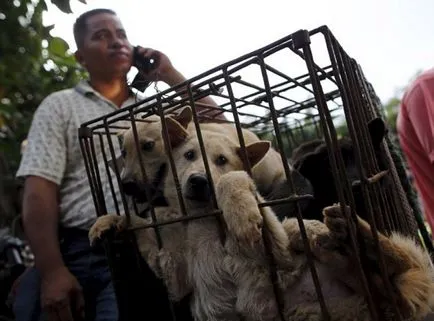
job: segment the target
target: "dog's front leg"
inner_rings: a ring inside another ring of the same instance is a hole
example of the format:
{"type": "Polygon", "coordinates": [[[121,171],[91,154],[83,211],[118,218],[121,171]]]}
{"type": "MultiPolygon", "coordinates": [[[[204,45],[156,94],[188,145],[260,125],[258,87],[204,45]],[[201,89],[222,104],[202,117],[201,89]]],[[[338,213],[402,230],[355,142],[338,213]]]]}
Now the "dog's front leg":
{"type": "Polygon", "coordinates": [[[89,240],[92,245],[101,240],[107,233],[112,232],[116,234],[120,233],[129,229],[133,229],[136,236],[139,250],[142,256],[155,272],[156,264],[155,264],[158,253],[158,248],[154,232],[150,228],[142,229],[140,227],[152,222],[148,219],[144,219],[135,215],[130,217],[130,224],[127,223],[127,217],[123,215],[109,214],[99,217],[89,231],[89,240]]]}
{"type": "MultiPolygon", "coordinates": [[[[167,239],[167,244],[163,244],[164,248],[159,249],[156,236],[154,229],[149,227],[143,228],[142,227],[150,224],[152,220],[133,215],[130,218],[130,223],[128,226],[126,216],[113,214],[110,214],[99,217],[92,227],[89,232],[89,239],[91,244],[95,244],[107,233],[111,231],[118,233],[125,231],[129,228],[134,230],[140,254],[156,275],[164,281],[171,297],[175,301],[179,300],[191,291],[191,287],[187,277],[185,257],[180,251],[182,243],[174,240],[171,234],[182,233],[180,224],[176,223],[179,227],[162,227],[168,231],[161,231],[163,241],[167,239]]],[[[156,209],[156,216],[165,216],[166,209],[156,209]]]]}
{"type": "Polygon", "coordinates": [[[228,253],[226,260],[226,265],[234,278],[238,293],[236,307],[238,312],[249,320],[278,320],[278,312],[270,277],[269,264],[267,257],[262,232],[266,239],[278,269],[285,267],[290,261],[288,257],[288,239],[282,225],[269,207],[259,210],[258,203],[263,201],[261,197],[256,191],[255,185],[246,172],[242,171],[233,171],[222,176],[217,184],[216,191],[217,200],[227,226],[228,233],[225,247],[228,253]]]}

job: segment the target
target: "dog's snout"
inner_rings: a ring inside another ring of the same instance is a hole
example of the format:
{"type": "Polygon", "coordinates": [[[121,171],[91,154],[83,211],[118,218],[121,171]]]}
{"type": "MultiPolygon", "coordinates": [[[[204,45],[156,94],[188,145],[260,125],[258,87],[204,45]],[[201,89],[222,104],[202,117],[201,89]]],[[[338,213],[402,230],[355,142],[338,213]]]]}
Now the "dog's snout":
{"type": "Polygon", "coordinates": [[[207,178],[206,175],[202,174],[192,174],[189,178],[187,182],[187,194],[186,196],[190,199],[200,201],[208,201],[210,198],[210,192],[209,183],[207,178]]]}
{"type": "Polygon", "coordinates": [[[206,176],[201,174],[194,174],[189,177],[189,184],[194,188],[204,188],[208,185],[208,181],[206,176]]]}

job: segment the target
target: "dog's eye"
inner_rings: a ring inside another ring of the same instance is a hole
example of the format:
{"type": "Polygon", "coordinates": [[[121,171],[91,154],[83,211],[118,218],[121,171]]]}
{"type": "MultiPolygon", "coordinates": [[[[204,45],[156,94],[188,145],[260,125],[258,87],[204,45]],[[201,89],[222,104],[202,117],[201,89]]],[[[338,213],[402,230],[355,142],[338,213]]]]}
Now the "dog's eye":
{"type": "Polygon", "coordinates": [[[142,149],[145,151],[151,151],[154,147],[155,146],[155,142],[153,141],[147,141],[142,144],[142,149]]]}
{"type": "Polygon", "coordinates": [[[127,151],[124,149],[122,149],[121,152],[122,157],[125,158],[127,154],[127,151]]]}
{"type": "Polygon", "coordinates": [[[215,160],[216,165],[221,166],[225,165],[228,161],[226,157],[222,155],[221,155],[217,157],[216,162],[215,160]]]}
{"type": "Polygon", "coordinates": [[[184,155],[184,157],[188,160],[193,160],[195,158],[195,154],[194,150],[191,150],[187,151],[184,155]]]}

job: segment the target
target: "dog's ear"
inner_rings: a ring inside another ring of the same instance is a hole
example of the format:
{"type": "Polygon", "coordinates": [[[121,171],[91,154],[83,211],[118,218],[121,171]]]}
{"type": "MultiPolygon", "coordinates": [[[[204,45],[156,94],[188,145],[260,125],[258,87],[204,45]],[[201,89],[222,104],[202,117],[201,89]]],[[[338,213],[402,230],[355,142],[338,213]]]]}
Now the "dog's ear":
{"type": "Polygon", "coordinates": [[[170,116],[166,116],[165,119],[170,143],[172,148],[176,147],[182,143],[188,137],[188,133],[185,127],[178,122],[178,121],[174,119],[170,116]]]}
{"type": "Polygon", "coordinates": [[[118,156],[118,157],[113,160],[113,159],[108,160],[107,163],[108,167],[115,172],[115,162],[118,169],[121,173],[123,169],[125,164],[124,159],[122,156],[118,156]]]}
{"type": "Polygon", "coordinates": [[[192,120],[192,110],[190,106],[186,106],[180,110],[175,114],[171,114],[170,117],[171,117],[178,122],[182,126],[186,129],[187,129],[188,125],[192,120]]]}
{"type": "Polygon", "coordinates": [[[368,123],[368,128],[371,138],[371,139],[374,149],[378,149],[379,148],[382,141],[387,134],[388,131],[385,123],[381,118],[377,117],[372,120],[368,123]]]}
{"type": "Polygon", "coordinates": [[[125,134],[129,129],[122,129],[120,130],[116,133],[116,135],[117,137],[122,140],[125,134]]]}
{"type": "MultiPolygon", "coordinates": [[[[263,159],[263,158],[269,150],[272,144],[268,141],[259,141],[257,142],[256,142],[246,146],[246,151],[247,157],[252,168],[263,159]]],[[[243,158],[243,153],[241,147],[237,148],[237,153],[242,160],[243,158]]]]}
{"type": "Polygon", "coordinates": [[[298,160],[293,164],[294,169],[296,170],[303,176],[312,182],[312,179],[319,178],[317,173],[320,173],[322,168],[328,165],[324,163],[327,160],[323,153],[328,151],[324,151],[322,152],[311,152],[306,154],[298,160]]]}

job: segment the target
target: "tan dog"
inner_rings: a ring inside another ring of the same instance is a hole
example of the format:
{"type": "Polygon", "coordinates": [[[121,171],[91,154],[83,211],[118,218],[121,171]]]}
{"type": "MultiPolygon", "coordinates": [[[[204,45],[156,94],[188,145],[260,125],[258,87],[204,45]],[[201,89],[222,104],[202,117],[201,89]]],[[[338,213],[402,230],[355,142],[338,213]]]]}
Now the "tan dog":
{"type": "MultiPolygon", "coordinates": [[[[165,176],[167,171],[166,166],[168,161],[164,141],[162,137],[162,126],[160,116],[152,115],[141,121],[136,121],[137,141],[136,143],[133,129],[131,128],[118,134],[122,137],[122,148],[123,168],[121,174],[121,178],[125,193],[134,197],[147,201],[145,193],[145,183],[150,189],[150,193],[155,194],[158,189],[162,189],[161,185],[164,181],[165,176]]],[[[191,109],[189,108],[177,114],[173,114],[166,116],[174,119],[182,126],[186,129],[191,119],[191,109]]],[[[173,147],[183,141],[186,137],[176,137],[172,135],[171,143],[173,147]]],[[[169,132],[172,129],[168,128],[169,132]]]]}
{"type": "MultiPolygon", "coordinates": [[[[122,149],[123,167],[121,173],[121,178],[124,189],[130,195],[142,201],[149,201],[142,186],[147,182],[150,193],[156,193],[155,188],[163,188],[164,180],[166,173],[161,177],[157,177],[162,165],[167,163],[166,148],[162,136],[162,127],[160,117],[154,115],[146,118],[146,122],[136,121],[137,139],[136,143],[133,130],[129,129],[118,134],[122,137],[122,149]],[[137,143],[139,149],[135,148],[137,143]]],[[[158,228],[162,241],[162,250],[158,245],[156,232],[153,228],[139,229],[136,234],[140,253],[156,275],[164,281],[172,301],[180,301],[183,297],[191,292],[191,286],[188,281],[185,259],[185,229],[180,222],[158,228]]],[[[106,231],[113,227],[120,231],[124,230],[129,227],[136,228],[153,223],[151,216],[145,219],[134,215],[131,216],[130,226],[127,226],[126,217],[113,214],[100,216],[89,232],[89,237],[91,244],[97,242],[106,231]]],[[[155,207],[154,212],[158,223],[179,218],[181,213],[169,207],[155,207]]],[[[166,117],[177,119],[176,125],[186,129],[188,124],[191,119],[185,113],[171,115],[166,117]]],[[[170,144],[174,147],[185,139],[186,134],[178,139],[177,135],[182,134],[176,127],[177,132],[171,136],[170,144]]]]}
{"type": "MultiPolygon", "coordinates": [[[[237,290],[236,310],[248,320],[278,320],[277,307],[269,280],[267,280],[268,271],[263,244],[259,244],[255,247],[243,246],[243,239],[257,240],[257,235],[247,228],[249,224],[239,216],[264,217],[264,225],[268,230],[267,237],[277,264],[279,289],[283,299],[283,320],[322,320],[322,314],[317,298],[316,292],[308,266],[298,224],[295,219],[288,219],[283,222],[285,233],[283,233],[271,210],[264,208],[262,216],[256,204],[256,194],[254,184],[245,172],[232,172],[222,177],[217,187],[217,197],[228,227],[241,242],[231,244],[239,247],[228,249],[228,260],[237,290]]],[[[328,310],[332,320],[371,320],[368,308],[363,296],[362,288],[354,269],[348,238],[345,214],[341,212],[340,206],[336,205],[324,209],[325,224],[318,221],[304,221],[315,258],[315,263],[328,310]],[[347,249],[348,255],[343,255],[338,249],[347,249]]],[[[380,246],[383,251],[390,281],[395,292],[399,310],[403,317],[421,320],[434,308],[434,276],[428,255],[412,240],[394,233],[390,238],[379,234],[380,246]]],[[[380,297],[375,303],[380,305],[382,312],[390,313],[391,309],[382,280],[376,271],[379,265],[369,225],[359,218],[359,226],[363,236],[367,243],[367,254],[376,269],[372,271],[380,297]]]]}
{"type": "MultiPolygon", "coordinates": [[[[285,172],[281,157],[281,155],[274,149],[271,147],[261,161],[252,168],[252,176],[257,186],[260,187],[262,195],[267,195],[276,185],[285,180],[285,172]]],[[[240,140],[235,125],[227,123],[205,123],[200,125],[200,129],[224,134],[235,142],[239,142],[240,140]]],[[[259,137],[254,133],[248,129],[242,128],[242,133],[245,144],[248,145],[260,141],[259,137]]],[[[196,130],[194,124],[190,123],[188,127],[189,132],[192,133],[196,130]]]]}
{"type": "MultiPolygon", "coordinates": [[[[124,192],[128,195],[133,196],[140,202],[147,201],[145,187],[147,187],[153,198],[160,196],[163,187],[159,185],[164,182],[168,160],[165,150],[162,134],[162,128],[160,117],[154,115],[146,118],[143,122],[136,122],[138,141],[138,154],[132,128],[120,133],[124,142],[123,146],[124,166],[121,175],[124,192]],[[144,167],[139,166],[140,160],[144,167]],[[142,173],[146,171],[146,178],[142,173]]],[[[252,168],[252,176],[260,192],[267,200],[271,200],[288,197],[290,193],[281,156],[275,149],[270,148],[264,158],[252,168]]],[[[196,129],[192,119],[192,109],[188,106],[168,115],[188,131],[177,134],[185,136],[170,135],[175,145],[184,139],[186,134],[195,134],[196,129]]],[[[225,123],[200,123],[200,129],[224,134],[238,144],[240,139],[233,124],[225,123]]],[[[294,182],[297,194],[312,194],[313,190],[309,182],[289,165],[291,178],[294,182]]],[[[272,207],[281,220],[290,214],[294,216],[296,207],[295,203],[283,203],[272,207]]],[[[243,128],[242,133],[246,145],[259,141],[258,136],[250,130],[243,128]]],[[[304,207],[308,201],[304,200],[299,203],[304,207]]],[[[161,202],[157,200],[153,202],[158,206],[161,202]]],[[[167,126],[168,131],[173,130],[171,126],[167,126]]]]}
{"type": "MultiPolygon", "coordinates": [[[[271,147],[262,160],[252,168],[252,177],[257,187],[259,192],[267,201],[280,199],[289,197],[293,193],[298,195],[313,194],[312,184],[286,161],[289,169],[289,174],[294,185],[295,191],[291,191],[285,171],[284,165],[281,154],[271,147]]],[[[241,137],[238,136],[237,130],[234,124],[226,123],[200,123],[200,130],[206,130],[224,134],[235,142],[241,145],[241,137]]],[[[281,221],[286,217],[292,217],[296,216],[297,205],[293,202],[283,202],[285,203],[277,204],[271,207],[281,221]]],[[[242,128],[242,137],[246,145],[260,141],[259,137],[249,129],[242,128]]],[[[310,202],[309,200],[301,200],[299,202],[303,217],[306,210],[310,202]]],[[[196,127],[194,123],[188,124],[188,131],[193,135],[196,131],[196,127]]],[[[184,110],[184,116],[188,117],[188,112],[184,110]]],[[[189,115],[189,120],[193,117],[189,115]]]]}
{"type": "MultiPolygon", "coordinates": [[[[284,294],[284,315],[286,320],[322,319],[304,254],[295,254],[294,249],[303,249],[297,224],[294,220],[287,220],[282,227],[271,210],[264,209],[263,218],[257,207],[255,185],[243,171],[239,146],[225,136],[218,133],[204,130],[203,135],[213,181],[217,184],[216,193],[217,202],[222,210],[227,227],[227,236],[224,246],[220,243],[218,225],[215,218],[204,218],[190,222],[186,231],[187,243],[182,242],[184,235],[182,227],[166,235],[168,242],[164,244],[167,255],[166,273],[158,274],[164,278],[172,278],[173,282],[165,282],[175,289],[183,288],[177,284],[182,279],[182,271],[187,271],[194,293],[192,305],[193,313],[198,320],[237,320],[240,314],[248,320],[273,320],[278,318],[277,310],[268,276],[268,266],[261,238],[263,219],[268,231],[268,235],[279,269],[279,285],[284,294]],[[180,243],[176,244],[174,235],[179,236],[180,243]]],[[[314,250],[320,264],[320,278],[326,286],[329,307],[333,320],[368,320],[366,307],[356,285],[349,293],[344,286],[351,277],[347,277],[348,258],[340,257],[346,275],[343,281],[333,274],[335,267],[329,259],[337,257],[336,250],[325,247],[317,240],[328,239],[343,242],[344,220],[337,210],[329,209],[324,212],[331,217],[325,221],[327,226],[319,222],[306,222],[314,250]]],[[[396,285],[399,294],[415,316],[420,316],[431,306],[432,294],[431,271],[424,255],[412,241],[400,238],[401,242],[383,237],[382,244],[391,251],[387,258],[393,267],[401,267],[403,262],[407,262],[407,268],[400,271],[396,285]]],[[[213,208],[209,193],[212,187],[206,175],[199,148],[198,140],[195,135],[185,135],[185,128],[178,123],[169,121],[173,138],[185,137],[185,141],[174,149],[174,157],[189,215],[202,214],[213,208]]],[[[91,240],[95,240],[104,231],[123,219],[110,216],[100,218],[91,231],[91,240]]],[[[267,143],[259,142],[248,146],[247,155],[251,164],[256,165],[268,151],[267,143]]],[[[169,175],[164,193],[173,207],[172,216],[180,216],[177,196],[173,189],[173,178],[169,175]]],[[[153,261],[152,251],[160,253],[153,242],[145,237],[138,237],[141,250],[148,263],[153,261]],[[150,245],[154,249],[142,251],[142,247],[150,245]]],[[[151,230],[136,230],[138,234],[151,230]]]]}
{"type": "MultiPolygon", "coordinates": [[[[193,314],[199,319],[206,317],[218,319],[238,319],[233,305],[235,292],[230,290],[230,277],[227,271],[223,269],[222,263],[226,255],[219,238],[219,227],[214,216],[189,222],[187,229],[187,243],[182,242],[185,235],[180,223],[165,234],[166,226],[162,227],[164,252],[173,254],[161,259],[162,253],[156,246],[155,237],[152,230],[148,229],[136,231],[140,250],[150,267],[162,278],[178,275],[178,271],[185,271],[184,259],[187,258],[188,276],[172,278],[179,280],[186,279],[192,281],[194,297],[192,305],[193,314]],[[162,261],[176,262],[163,267],[162,261]],[[195,260],[202,257],[206,254],[210,260],[195,260]],[[205,276],[216,274],[214,280],[205,276]],[[202,302],[206,296],[210,305],[202,302]],[[177,252],[183,256],[176,259],[177,252]],[[160,257],[160,262],[156,261],[155,257],[160,257]],[[163,272],[158,274],[160,268],[163,272]]],[[[202,214],[213,209],[213,205],[211,201],[211,185],[205,174],[205,168],[201,158],[197,136],[190,134],[180,147],[173,149],[173,156],[176,162],[181,187],[188,211],[188,215],[202,214]]],[[[224,135],[213,132],[203,131],[208,158],[213,178],[217,179],[226,172],[243,169],[244,165],[241,159],[240,148],[235,142],[224,135]]],[[[108,215],[98,219],[89,234],[91,242],[95,242],[106,230],[114,226],[120,229],[125,229],[125,218],[114,215],[108,215]]],[[[169,219],[169,213],[179,217],[181,213],[172,175],[168,175],[165,191],[171,209],[156,209],[156,215],[158,219],[169,219]]],[[[256,142],[246,147],[248,161],[254,166],[268,151],[270,146],[269,142],[256,142]]],[[[167,121],[171,143],[179,137],[185,137],[186,130],[179,123],[168,117],[167,121]]],[[[174,284],[165,280],[173,299],[179,299],[180,289],[189,287],[174,284]]],[[[147,222],[135,217],[132,222],[134,227],[147,222]]],[[[261,224],[262,218],[259,220],[253,224],[261,224]]],[[[259,233],[260,226],[255,227],[259,233]]],[[[125,156],[129,157],[128,150],[125,156]]],[[[126,161],[126,166],[131,163],[126,161]]]]}

